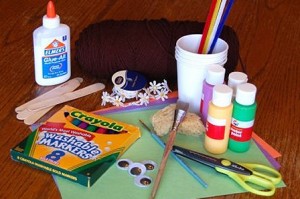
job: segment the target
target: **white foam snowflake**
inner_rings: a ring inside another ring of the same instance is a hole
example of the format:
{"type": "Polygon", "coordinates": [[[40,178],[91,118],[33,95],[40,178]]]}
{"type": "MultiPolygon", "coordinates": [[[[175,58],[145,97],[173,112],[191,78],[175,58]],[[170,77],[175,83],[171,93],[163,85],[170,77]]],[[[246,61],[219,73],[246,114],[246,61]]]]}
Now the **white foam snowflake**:
{"type": "Polygon", "coordinates": [[[119,95],[115,96],[115,98],[113,100],[112,104],[119,107],[120,106],[124,106],[123,101],[125,101],[122,96],[117,96],[119,95]]]}
{"type": "Polygon", "coordinates": [[[172,92],[168,85],[167,81],[164,79],[164,80],[161,84],[163,89],[169,91],[167,92],[172,92]]]}
{"type": "Polygon", "coordinates": [[[138,96],[140,104],[141,105],[145,105],[149,104],[149,98],[150,98],[148,94],[146,93],[139,93],[138,96]]]}
{"type": "Polygon", "coordinates": [[[157,84],[155,80],[152,82],[150,82],[150,88],[149,86],[150,91],[154,93],[155,95],[158,91],[158,90],[162,88],[161,83],[159,83],[157,84]]]}
{"type": "Polygon", "coordinates": [[[104,106],[105,106],[107,102],[111,102],[111,97],[108,93],[108,91],[107,93],[106,91],[102,93],[102,97],[100,98],[102,98],[102,102],[101,105],[104,106]]]}
{"type": "Polygon", "coordinates": [[[167,95],[169,91],[167,90],[159,90],[157,91],[157,95],[155,95],[155,98],[156,100],[161,99],[162,101],[166,101],[164,100],[169,98],[168,97],[167,95]]]}

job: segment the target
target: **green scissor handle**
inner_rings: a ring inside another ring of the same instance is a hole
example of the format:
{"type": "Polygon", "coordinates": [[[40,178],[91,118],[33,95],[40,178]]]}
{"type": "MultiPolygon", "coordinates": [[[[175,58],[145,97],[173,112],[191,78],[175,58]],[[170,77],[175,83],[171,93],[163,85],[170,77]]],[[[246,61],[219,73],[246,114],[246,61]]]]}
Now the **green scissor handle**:
{"type": "Polygon", "coordinates": [[[215,168],[218,172],[223,173],[227,175],[234,180],[241,186],[248,191],[258,195],[267,196],[272,196],[275,192],[276,187],[275,185],[279,183],[282,179],[280,173],[274,169],[270,167],[258,164],[257,164],[238,163],[241,165],[252,171],[252,175],[246,175],[240,174],[221,168],[217,167],[215,168]]]}
{"type": "Polygon", "coordinates": [[[270,181],[275,185],[277,185],[280,181],[281,183],[282,178],[281,174],[276,170],[268,166],[263,165],[259,164],[243,163],[241,163],[239,164],[247,168],[253,172],[253,174],[262,178],[266,179],[270,181]]]}

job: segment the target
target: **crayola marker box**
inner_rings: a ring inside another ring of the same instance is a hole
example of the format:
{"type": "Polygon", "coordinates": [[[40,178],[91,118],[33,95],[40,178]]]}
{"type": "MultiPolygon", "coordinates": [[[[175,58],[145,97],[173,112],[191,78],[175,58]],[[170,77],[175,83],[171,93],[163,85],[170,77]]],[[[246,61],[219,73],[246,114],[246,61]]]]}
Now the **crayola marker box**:
{"type": "Polygon", "coordinates": [[[50,173],[55,174],[89,187],[135,142],[141,135],[138,127],[117,121],[101,116],[86,112],[69,106],[65,106],[34,131],[25,139],[11,150],[12,159],[17,161],[45,171],[50,173]]]}

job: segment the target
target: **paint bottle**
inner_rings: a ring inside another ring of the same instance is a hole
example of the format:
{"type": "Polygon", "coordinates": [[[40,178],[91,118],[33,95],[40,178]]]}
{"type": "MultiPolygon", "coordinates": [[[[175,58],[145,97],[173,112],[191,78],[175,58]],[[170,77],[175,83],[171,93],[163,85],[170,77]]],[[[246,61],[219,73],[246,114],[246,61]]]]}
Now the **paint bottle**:
{"type": "Polygon", "coordinates": [[[237,85],[239,85],[247,82],[248,80],[247,74],[246,74],[242,72],[231,72],[228,77],[228,86],[232,88],[233,90],[233,98],[235,98],[236,94],[236,89],[237,85]]]}
{"type": "Polygon", "coordinates": [[[214,154],[221,154],[227,151],[230,130],[231,120],[233,106],[231,101],[232,97],[232,90],[229,86],[222,84],[219,85],[215,85],[213,89],[213,94],[211,102],[209,103],[208,114],[206,125],[206,131],[204,143],[204,146],[207,151],[214,154]]]}
{"type": "Polygon", "coordinates": [[[224,82],[225,70],[221,65],[217,65],[215,64],[208,67],[208,68],[206,77],[203,83],[202,96],[201,98],[200,111],[201,118],[203,123],[205,124],[207,119],[208,110],[209,102],[210,102],[212,98],[213,88],[216,85],[221,84],[224,82]]]}
{"type": "Polygon", "coordinates": [[[257,103],[255,101],[256,93],[257,89],[254,85],[249,83],[245,83],[237,86],[237,90],[236,97],[233,103],[233,111],[231,128],[230,130],[229,149],[236,152],[243,152],[247,151],[250,147],[251,140],[256,111],[257,107],[257,103]]]}
{"type": "Polygon", "coordinates": [[[36,29],[33,33],[34,56],[35,68],[35,80],[39,85],[44,86],[48,86],[62,83],[66,81],[70,78],[71,74],[70,56],[70,28],[64,24],[60,24],[60,17],[56,14],[54,5],[52,1],[49,1],[47,7],[47,14],[43,16],[43,25],[36,29]]]}

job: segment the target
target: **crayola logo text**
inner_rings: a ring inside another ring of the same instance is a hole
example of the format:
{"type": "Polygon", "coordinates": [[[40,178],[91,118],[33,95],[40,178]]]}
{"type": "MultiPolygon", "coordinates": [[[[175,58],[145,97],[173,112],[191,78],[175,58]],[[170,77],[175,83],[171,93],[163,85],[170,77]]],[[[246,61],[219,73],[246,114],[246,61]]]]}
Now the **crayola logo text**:
{"type": "Polygon", "coordinates": [[[105,127],[109,129],[113,129],[114,130],[120,132],[124,127],[114,122],[112,123],[96,118],[93,117],[89,115],[87,115],[79,111],[72,111],[70,115],[74,118],[80,119],[81,120],[92,125],[105,127]]]}

